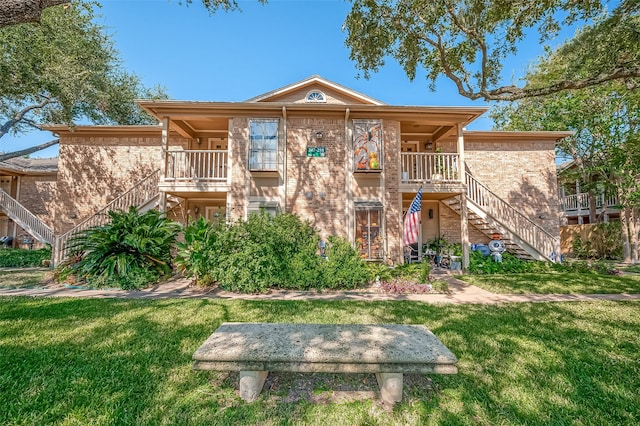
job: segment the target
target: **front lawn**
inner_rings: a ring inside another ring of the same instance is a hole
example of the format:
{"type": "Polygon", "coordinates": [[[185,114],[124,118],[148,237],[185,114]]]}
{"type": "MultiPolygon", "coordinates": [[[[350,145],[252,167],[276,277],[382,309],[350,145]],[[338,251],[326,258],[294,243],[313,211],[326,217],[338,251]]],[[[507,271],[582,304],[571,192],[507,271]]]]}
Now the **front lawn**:
{"type": "Polygon", "coordinates": [[[543,294],[612,294],[621,293],[640,294],[640,276],[618,276],[593,273],[559,272],[538,273],[501,274],[485,275],[466,275],[458,277],[463,281],[494,293],[513,294],[528,294],[532,293],[543,294]]]}
{"type": "Polygon", "coordinates": [[[433,305],[411,302],[246,301],[236,300],[145,300],[0,298],[0,424],[315,424],[423,425],[428,424],[637,424],[640,412],[640,302],[608,302],[482,305],[433,305]],[[402,323],[425,324],[459,357],[459,374],[451,376],[407,376],[405,399],[389,412],[370,396],[376,388],[374,375],[269,374],[267,389],[255,403],[247,404],[237,396],[237,374],[191,371],[191,353],[224,321],[344,323],[402,323]],[[344,393],[340,383],[350,387],[344,393]]]}

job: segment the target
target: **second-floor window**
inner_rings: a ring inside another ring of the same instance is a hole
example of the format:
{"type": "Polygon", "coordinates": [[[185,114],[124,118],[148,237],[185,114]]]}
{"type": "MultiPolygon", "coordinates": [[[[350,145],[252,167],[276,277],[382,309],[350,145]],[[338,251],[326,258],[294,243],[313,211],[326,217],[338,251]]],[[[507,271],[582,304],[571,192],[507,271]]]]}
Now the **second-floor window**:
{"type": "Polygon", "coordinates": [[[255,119],[250,121],[250,136],[249,159],[249,166],[250,170],[261,171],[277,171],[278,130],[278,119],[255,119]]]}
{"type": "Polygon", "coordinates": [[[354,139],[353,143],[354,155],[354,167],[355,171],[374,171],[382,169],[382,123],[378,120],[354,120],[354,139]]]}

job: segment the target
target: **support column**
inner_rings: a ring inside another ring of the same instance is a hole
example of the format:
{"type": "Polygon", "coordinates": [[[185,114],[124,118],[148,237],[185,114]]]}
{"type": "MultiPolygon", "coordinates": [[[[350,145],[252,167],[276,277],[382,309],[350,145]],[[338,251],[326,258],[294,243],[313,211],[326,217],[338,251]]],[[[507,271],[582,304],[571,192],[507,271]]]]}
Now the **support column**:
{"type": "Polygon", "coordinates": [[[403,373],[376,373],[376,379],[377,379],[381,394],[381,398],[385,404],[393,405],[402,400],[403,386],[403,373]]]}
{"type": "MultiPolygon", "coordinates": [[[[162,120],[161,148],[161,166],[160,181],[162,182],[166,176],[167,170],[167,160],[168,162],[167,154],[168,150],[169,128],[169,117],[163,117],[162,120]]],[[[166,194],[164,191],[160,191],[159,201],[158,205],[159,211],[163,213],[166,212],[166,194]]]]}
{"type": "Polygon", "coordinates": [[[466,193],[461,194],[460,213],[460,233],[462,249],[462,269],[466,271],[469,267],[470,262],[469,257],[470,256],[469,249],[469,241],[468,216],[466,193]]]}
{"type": "Polygon", "coordinates": [[[470,246],[469,242],[468,215],[467,210],[467,193],[466,180],[465,159],[464,136],[463,134],[464,130],[462,124],[458,122],[457,129],[457,151],[459,156],[458,175],[464,187],[460,202],[461,208],[460,214],[461,218],[460,230],[461,234],[462,256],[462,269],[466,271],[469,267],[470,246]]]}
{"type": "Polygon", "coordinates": [[[259,396],[267,376],[268,372],[266,371],[240,371],[239,375],[240,379],[240,397],[247,402],[252,402],[259,396]]]}

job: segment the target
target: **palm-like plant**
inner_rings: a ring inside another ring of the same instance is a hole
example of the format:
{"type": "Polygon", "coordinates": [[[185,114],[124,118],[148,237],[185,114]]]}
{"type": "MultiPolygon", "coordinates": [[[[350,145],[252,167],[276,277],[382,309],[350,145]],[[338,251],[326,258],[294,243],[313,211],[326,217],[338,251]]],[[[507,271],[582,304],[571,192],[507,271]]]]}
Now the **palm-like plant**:
{"type": "Polygon", "coordinates": [[[75,274],[79,279],[96,286],[107,286],[114,285],[127,289],[143,287],[171,273],[171,251],[180,228],[178,224],[164,217],[158,211],[152,210],[140,214],[133,205],[128,212],[118,211],[109,211],[111,222],[104,225],[90,228],[81,232],[70,241],[71,252],[79,253],[79,260],[70,266],[70,273],[75,274]]]}

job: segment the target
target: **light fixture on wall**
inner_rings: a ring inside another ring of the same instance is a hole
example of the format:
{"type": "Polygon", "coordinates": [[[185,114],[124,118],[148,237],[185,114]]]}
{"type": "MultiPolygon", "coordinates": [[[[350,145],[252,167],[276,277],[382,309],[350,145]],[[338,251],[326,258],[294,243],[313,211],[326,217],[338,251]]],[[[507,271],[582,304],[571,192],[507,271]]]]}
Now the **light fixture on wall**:
{"type": "Polygon", "coordinates": [[[309,200],[313,199],[313,192],[312,192],[308,191],[310,192],[305,192],[305,197],[308,201],[309,200]]]}
{"type": "Polygon", "coordinates": [[[430,208],[428,211],[428,215],[429,219],[433,219],[434,215],[434,210],[430,208]]]}
{"type": "Polygon", "coordinates": [[[326,193],[324,192],[319,192],[318,195],[321,200],[325,200],[326,196],[326,193]]]}
{"type": "Polygon", "coordinates": [[[197,214],[199,213],[199,208],[200,207],[196,206],[194,208],[194,213],[197,214]]]}
{"type": "Polygon", "coordinates": [[[72,219],[76,219],[77,218],[77,214],[76,213],[72,213],[68,216],[72,219]]]}
{"type": "Polygon", "coordinates": [[[433,147],[433,143],[430,141],[429,141],[425,143],[425,150],[431,150],[433,147]]]}
{"type": "Polygon", "coordinates": [[[322,139],[324,136],[324,132],[321,130],[319,130],[315,132],[315,138],[318,139],[322,139]]]}
{"type": "Polygon", "coordinates": [[[202,139],[199,137],[196,138],[196,142],[199,146],[202,142],[202,139]]]}

